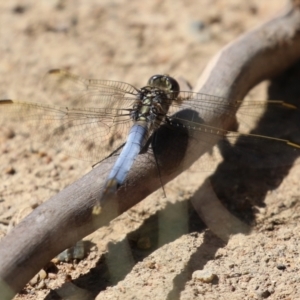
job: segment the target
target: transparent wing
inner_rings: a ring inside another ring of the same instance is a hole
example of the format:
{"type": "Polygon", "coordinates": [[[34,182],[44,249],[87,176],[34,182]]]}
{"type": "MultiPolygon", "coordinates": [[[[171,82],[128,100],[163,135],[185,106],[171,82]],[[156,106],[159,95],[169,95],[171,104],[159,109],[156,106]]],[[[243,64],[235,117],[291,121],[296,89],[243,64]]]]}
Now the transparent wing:
{"type": "Polygon", "coordinates": [[[49,95],[52,103],[59,105],[59,106],[64,105],[70,106],[74,108],[93,107],[99,107],[104,108],[111,107],[120,108],[125,104],[120,101],[126,94],[129,96],[137,94],[137,89],[131,85],[123,82],[92,79],[85,79],[64,70],[56,69],[54,70],[50,70],[45,76],[43,80],[43,88],[49,95]]]}
{"type": "Polygon", "coordinates": [[[119,105],[124,108],[84,108],[80,109],[74,108],[49,106],[26,102],[21,102],[10,100],[0,100],[0,126],[4,126],[8,120],[14,120],[20,130],[29,134],[30,139],[46,145],[63,151],[70,156],[84,160],[94,162],[98,162],[106,157],[115,149],[119,148],[124,142],[132,124],[128,110],[123,107],[130,106],[131,101],[123,99],[119,105]]]}
{"type": "Polygon", "coordinates": [[[121,147],[124,143],[130,127],[132,123],[130,115],[137,92],[137,89],[131,85],[123,82],[92,79],[85,79],[63,70],[56,69],[48,72],[43,79],[43,87],[50,94],[49,101],[57,106],[49,106],[40,104],[10,100],[0,101],[0,124],[13,119],[23,131],[27,128],[27,130],[30,135],[30,139],[63,151],[70,156],[95,163],[110,155],[112,151],[121,147]]]}
{"type": "MultiPolygon", "coordinates": [[[[262,101],[246,100],[232,101],[228,101],[224,98],[206,94],[181,91],[177,100],[172,102],[169,110],[168,115],[175,115],[180,112],[181,115],[183,110],[186,110],[198,112],[198,116],[194,114],[191,118],[190,121],[196,120],[197,123],[200,117],[209,119],[214,118],[214,126],[222,125],[224,121],[230,119],[235,120],[237,111],[240,118],[240,123],[251,123],[254,119],[259,117],[267,107],[271,106],[286,109],[297,109],[297,107],[293,105],[280,100],[262,101]]],[[[204,123],[208,121],[203,118],[204,123]]]]}
{"type": "MultiPolygon", "coordinates": [[[[168,116],[166,120],[172,131],[176,130],[187,131],[189,136],[192,141],[197,141],[195,151],[200,151],[199,143],[203,144],[203,149],[209,150],[213,144],[218,143],[223,153],[230,149],[235,156],[239,156],[243,155],[246,163],[253,163],[261,162],[261,167],[273,167],[291,164],[289,159],[282,159],[281,153],[285,153],[287,157],[297,157],[300,153],[300,145],[281,136],[271,136],[256,134],[249,134],[249,129],[253,128],[260,116],[264,113],[266,109],[277,108],[277,112],[287,110],[292,112],[297,111],[297,107],[282,101],[237,101],[229,103],[223,98],[204,94],[189,92],[180,92],[180,96],[177,100],[173,101],[168,112],[168,116]],[[231,124],[232,131],[223,130],[225,124],[231,124]],[[238,123],[244,132],[236,132],[238,123]]],[[[213,160],[204,162],[206,171],[210,169],[210,164],[214,165],[213,160]]],[[[179,149],[182,145],[173,145],[179,149]]]]}

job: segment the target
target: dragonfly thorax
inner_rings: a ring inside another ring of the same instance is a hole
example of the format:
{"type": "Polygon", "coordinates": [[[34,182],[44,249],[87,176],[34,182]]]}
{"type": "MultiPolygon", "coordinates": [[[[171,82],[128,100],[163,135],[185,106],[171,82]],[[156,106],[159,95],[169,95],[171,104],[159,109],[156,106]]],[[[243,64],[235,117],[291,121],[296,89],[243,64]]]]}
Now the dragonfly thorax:
{"type": "Polygon", "coordinates": [[[170,96],[168,92],[152,86],[146,86],[140,90],[133,108],[131,115],[133,121],[145,121],[151,125],[155,124],[159,125],[164,119],[168,112],[170,106],[173,100],[170,96]]]}
{"type": "Polygon", "coordinates": [[[179,93],[180,89],[178,82],[173,78],[167,75],[153,75],[148,81],[148,85],[138,91],[137,99],[133,107],[131,114],[133,121],[144,121],[152,123],[155,123],[157,119],[159,124],[165,117],[173,100],[177,98],[179,93]]]}

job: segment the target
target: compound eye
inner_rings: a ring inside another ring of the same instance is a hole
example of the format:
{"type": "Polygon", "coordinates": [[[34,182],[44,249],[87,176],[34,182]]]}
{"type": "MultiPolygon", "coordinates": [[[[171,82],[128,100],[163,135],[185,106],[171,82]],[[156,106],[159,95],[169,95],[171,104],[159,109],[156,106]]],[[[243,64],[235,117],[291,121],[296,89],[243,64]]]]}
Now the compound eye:
{"type": "Polygon", "coordinates": [[[166,76],[166,80],[168,83],[170,91],[177,92],[177,94],[180,90],[180,88],[178,82],[173,78],[169,76],[166,76]]]}
{"type": "Polygon", "coordinates": [[[148,85],[150,86],[154,86],[158,83],[156,82],[159,82],[162,76],[163,75],[153,75],[153,77],[152,75],[148,81],[148,85]]]}
{"type": "Polygon", "coordinates": [[[148,85],[151,86],[159,88],[165,90],[178,93],[180,89],[178,82],[173,78],[167,75],[153,75],[148,81],[148,85]]]}

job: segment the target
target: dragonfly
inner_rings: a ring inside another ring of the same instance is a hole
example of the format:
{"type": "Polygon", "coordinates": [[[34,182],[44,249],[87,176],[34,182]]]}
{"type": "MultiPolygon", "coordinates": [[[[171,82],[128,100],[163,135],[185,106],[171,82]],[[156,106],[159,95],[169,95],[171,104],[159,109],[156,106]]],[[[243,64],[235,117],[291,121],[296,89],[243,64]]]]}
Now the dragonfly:
{"type": "MultiPolygon", "coordinates": [[[[18,126],[25,123],[32,134],[30,138],[63,150],[70,156],[96,163],[115,155],[119,155],[105,182],[101,198],[114,193],[123,185],[138,155],[152,148],[152,154],[159,169],[159,143],[167,136],[161,134],[163,127],[174,136],[185,133],[196,145],[200,143],[212,146],[218,141],[235,142],[239,139],[252,143],[259,149],[270,143],[276,147],[283,145],[294,151],[300,152],[300,145],[289,140],[259,135],[230,131],[223,129],[224,122],[234,122],[238,110],[243,119],[255,117],[258,109],[271,105],[293,110],[297,107],[282,101],[226,101],[221,97],[188,91],[181,91],[179,84],[176,80],[168,75],[155,75],[150,78],[145,86],[139,89],[125,82],[107,80],[85,79],[61,69],[55,69],[49,71],[46,77],[47,84],[50,90],[60,95],[60,105],[58,106],[7,99],[0,100],[0,124],[10,120],[16,121],[18,126]]],[[[177,152],[177,147],[173,147],[170,152],[177,152]]],[[[178,138],[178,148],[181,142],[178,138]]],[[[270,166],[274,163],[271,159],[270,166]]]]}

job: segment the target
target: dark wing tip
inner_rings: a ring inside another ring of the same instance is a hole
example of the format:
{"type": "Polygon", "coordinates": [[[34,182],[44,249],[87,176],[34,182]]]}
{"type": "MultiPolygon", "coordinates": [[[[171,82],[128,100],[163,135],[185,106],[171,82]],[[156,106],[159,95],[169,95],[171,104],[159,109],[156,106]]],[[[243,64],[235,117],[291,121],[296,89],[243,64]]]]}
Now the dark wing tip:
{"type": "Polygon", "coordinates": [[[63,70],[59,69],[52,69],[48,71],[47,74],[56,74],[61,72],[63,70]]]}
{"type": "Polygon", "coordinates": [[[10,104],[14,102],[13,100],[9,99],[1,99],[0,102],[0,104],[10,104]]]}

